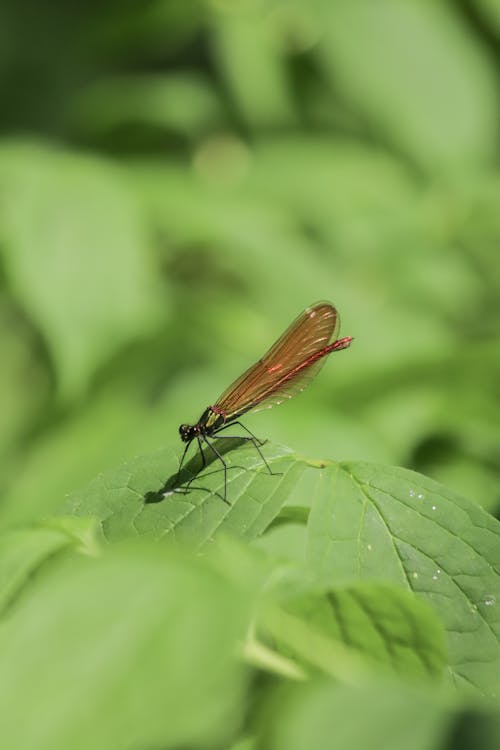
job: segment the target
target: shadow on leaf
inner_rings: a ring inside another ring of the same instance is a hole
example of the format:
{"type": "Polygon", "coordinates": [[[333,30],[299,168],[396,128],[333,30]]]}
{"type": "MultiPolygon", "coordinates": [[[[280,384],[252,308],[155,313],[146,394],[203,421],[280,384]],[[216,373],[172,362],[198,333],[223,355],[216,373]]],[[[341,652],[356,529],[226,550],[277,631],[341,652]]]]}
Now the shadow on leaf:
{"type": "MultiPolygon", "coordinates": [[[[191,486],[191,482],[203,471],[203,477],[218,473],[224,470],[223,466],[213,471],[205,472],[214,462],[221,460],[214,453],[205,447],[204,454],[206,460],[204,464],[199,450],[184,466],[179,475],[177,472],[171,475],[159,489],[147,492],[143,497],[146,504],[158,503],[164,500],[169,495],[173,493],[187,494],[192,490],[200,490],[208,492],[214,492],[208,488],[191,486]]],[[[215,441],[215,446],[220,454],[224,456],[246,442],[244,438],[230,437],[219,437],[215,441]]],[[[232,465],[227,467],[228,470],[237,468],[244,469],[245,467],[232,465]]]]}

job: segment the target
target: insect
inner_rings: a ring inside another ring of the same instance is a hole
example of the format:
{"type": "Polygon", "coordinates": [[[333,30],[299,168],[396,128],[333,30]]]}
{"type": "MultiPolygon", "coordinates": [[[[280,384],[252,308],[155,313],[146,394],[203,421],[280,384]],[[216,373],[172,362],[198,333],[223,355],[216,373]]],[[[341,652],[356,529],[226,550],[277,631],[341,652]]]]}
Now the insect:
{"type": "Polygon", "coordinates": [[[324,363],[327,354],[349,347],[353,337],[337,338],[340,322],[336,309],[329,302],[318,302],[305,309],[273,345],[266,354],[230,385],[213,405],[207,407],[195,425],[182,424],[179,428],[181,440],[186,444],[180,463],[177,480],[180,474],[188,448],[193,440],[197,440],[202,462],[201,472],[207,465],[203,443],[222,464],[224,472],[224,491],[223,500],[227,503],[227,463],[215,443],[210,440],[232,425],[238,425],[246,432],[246,436],[224,436],[229,438],[252,442],[271,475],[273,473],[260,449],[265,441],[261,441],[240,422],[240,417],[247,413],[254,412],[277,405],[299,393],[310,383],[324,363]]]}

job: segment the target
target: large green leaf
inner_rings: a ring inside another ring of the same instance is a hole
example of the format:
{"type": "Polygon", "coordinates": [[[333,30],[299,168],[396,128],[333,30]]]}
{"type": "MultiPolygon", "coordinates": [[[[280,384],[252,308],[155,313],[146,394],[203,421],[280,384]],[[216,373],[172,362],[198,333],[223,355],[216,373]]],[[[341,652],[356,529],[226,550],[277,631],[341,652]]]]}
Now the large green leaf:
{"type": "Polygon", "coordinates": [[[325,470],[318,486],[318,493],[309,518],[308,559],[317,575],[331,582],[369,578],[389,580],[413,591],[426,600],[438,614],[445,625],[452,678],[459,688],[474,687],[487,694],[497,693],[499,683],[500,651],[500,524],[481,508],[421,475],[401,469],[360,463],[335,465],[325,470]]]}
{"type": "MultiPolygon", "coordinates": [[[[106,537],[111,540],[144,535],[156,539],[168,537],[173,541],[185,541],[198,545],[208,542],[218,533],[224,532],[246,539],[255,538],[267,528],[287,499],[297,478],[307,469],[307,464],[298,460],[286,449],[270,445],[263,448],[268,463],[275,475],[270,475],[253,447],[247,445],[225,454],[229,465],[227,479],[227,502],[223,501],[224,473],[215,462],[210,464],[206,471],[195,478],[189,491],[175,491],[175,482],[179,461],[177,450],[164,450],[134,459],[117,470],[104,473],[96,479],[85,489],[70,496],[62,509],[64,513],[95,517],[100,520],[106,537]],[[167,482],[169,489],[165,496],[162,489],[167,482]]],[[[200,459],[196,454],[181,475],[182,483],[193,477],[200,468],[200,459]]],[[[224,439],[218,440],[219,449],[224,450],[224,439]]]]}
{"type": "Polygon", "coordinates": [[[249,610],[235,588],[214,572],[154,545],[148,548],[137,542],[107,549],[102,558],[73,557],[46,575],[29,597],[24,598],[0,628],[0,733],[5,747],[27,750],[102,750],[129,747],[211,747],[224,745],[238,721],[242,682],[241,668],[236,663],[237,641],[244,636],[249,610]]]}

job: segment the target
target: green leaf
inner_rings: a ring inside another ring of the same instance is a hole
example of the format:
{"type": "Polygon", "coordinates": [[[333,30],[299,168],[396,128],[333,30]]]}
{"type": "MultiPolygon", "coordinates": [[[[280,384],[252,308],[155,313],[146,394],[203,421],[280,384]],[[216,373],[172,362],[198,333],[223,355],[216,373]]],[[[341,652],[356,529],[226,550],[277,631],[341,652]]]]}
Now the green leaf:
{"type": "Polygon", "coordinates": [[[435,750],[446,745],[442,744],[449,732],[453,715],[442,703],[435,692],[417,690],[404,683],[379,681],[359,688],[323,682],[297,686],[283,694],[278,693],[270,708],[275,710],[272,721],[264,721],[263,732],[270,750],[309,750],[313,748],[341,748],[345,750],[365,750],[370,747],[390,750],[435,750]]]}
{"type": "Polygon", "coordinates": [[[314,592],[302,594],[282,603],[282,609],[298,623],[302,623],[305,637],[287,642],[287,627],[281,628],[274,634],[278,644],[285,646],[285,653],[297,656],[306,666],[311,663],[311,645],[317,635],[334,642],[341,643],[375,663],[393,672],[410,678],[435,677],[441,675],[445,664],[444,633],[441,623],[430,607],[406,592],[386,584],[359,583],[345,588],[332,588],[322,593],[314,592]]]}
{"type": "MultiPolygon", "coordinates": [[[[206,471],[194,479],[189,492],[169,490],[165,496],[161,493],[165,485],[175,480],[179,464],[179,453],[170,448],[134,459],[117,470],[104,473],[96,479],[85,489],[70,496],[62,509],[65,514],[96,517],[101,521],[105,536],[110,540],[143,535],[156,539],[169,538],[176,542],[186,541],[195,545],[201,545],[213,539],[216,534],[225,533],[249,540],[255,538],[265,530],[280,510],[301,473],[307,470],[307,465],[294,457],[287,449],[269,445],[263,448],[268,463],[276,474],[271,477],[252,445],[245,445],[226,453],[228,462],[227,489],[228,504],[223,501],[224,473],[218,465],[211,462],[206,471]]],[[[201,467],[199,458],[196,454],[182,474],[183,483],[192,478],[201,467]]],[[[225,450],[227,443],[221,438],[216,442],[220,450],[225,450]]]]}
{"type": "Polygon", "coordinates": [[[235,588],[214,572],[154,545],[148,548],[137,542],[107,549],[102,559],[73,558],[53,571],[17,607],[0,631],[0,733],[5,747],[29,750],[102,750],[129,747],[205,747],[224,746],[238,724],[243,672],[236,662],[237,644],[247,628],[248,608],[235,588]]]}
{"type": "Polygon", "coordinates": [[[0,188],[2,192],[2,248],[7,276],[17,297],[45,338],[56,367],[60,395],[70,397],[82,391],[95,370],[125,343],[148,331],[158,318],[157,285],[147,255],[147,236],[140,206],[120,169],[104,159],[55,150],[34,143],[12,142],[3,145],[0,151],[0,188]]]}
{"type": "Polygon", "coordinates": [[[36,528],[7,531],[0,536],[0,613],[4,612],[19,595],[35,574],[46,563],[64,551],[74,546],[74,540],[62,530],[47,528],[36,528]]]}
{"type": "Polygon", "coordinates": [[[420,165],[431,171],[462,165],[488,162],[495,150],[495,123],[498,116],[498,95],[493,67],[471,28],[464,24],[453,4],[432,2],[428,0],[411,0],[401,3],[390,0],[352,0],[348,3],[322,3],[326,15],[318,52],[319,60],[335,88],[357,107],[360,114],[386,135],[396,147],[411,155],[420,165]]]}
{"type": "Polygon", "coordinates": [[[324,471],[309,519],[308,559],[316,574],[330,584],[368,578],[391,581],[415,592],[429,603],[440,617],[446,630],[451,676],[458,688],[476,688],[485,694],[494,694],[498,690],[500,659],[500,576],[500,524],[479,507],[421,475],[401,469],[360,463],[334,465],[324,471]]]}

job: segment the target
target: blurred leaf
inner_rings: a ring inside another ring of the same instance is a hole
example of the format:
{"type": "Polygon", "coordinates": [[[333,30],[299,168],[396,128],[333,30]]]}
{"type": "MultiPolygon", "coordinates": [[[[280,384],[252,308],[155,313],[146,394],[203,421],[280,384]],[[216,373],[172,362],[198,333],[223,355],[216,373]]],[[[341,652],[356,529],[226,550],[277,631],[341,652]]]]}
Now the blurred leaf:
{"type": "Polygon", "coordinates": [[[456,722],[450,737],[449,747],[454,749],[465,750],[495,750],[498,746],[498,739],[500,735],[500,713],[488,710],[489,706],[485,706],[481,711],[481,707],[473,707],[477,710],[470,710],[463,712],[456,722]]]}
{"type": "Polygon", "coordinates": [[[257,750],[257,746],[253,738],[245,738],[238,741],[233,745],[232,745],[230,750],[257,750]]]}
{"type": "Polygon", "coordinates": [[[45,528],[61,532],[69,536],[75,546],[75,550],[84,554],[92,556],[99,556],[105,543],[101,528],[96,519],[92,518],[81,518],[70,516],[56,516],[47,518],[40,524],[41,528],[45,528]]]}
{"type": "Polygon", "coordinates": [[[278,695],[279,699],[272,707],[279,711],[279,720],[268,721],[263,729],[268,741],[266,746],[273,750],[308,750],[312,748],[340,747],[344,750],[363,750],[368,747],[381,748],[385,750],[438,750],[448,734],[452,719],[451,713],[434,692],[416,690],[405,683],[379,682],[356,688],[325,682],[296,686],[286,694],[278,695]]]}
{"type": "MultiPolygon", "coordinates": [[[[297,562],[302,568],[306,561],[307,524],[311,503],[317,492],[317,485],[320,475],[319,471],[307,471],[298,476],[286,499],[286,503],[262,535],[255,539],[252,546],[262,550],[274,560],[287,560],[297,562]]],[[[308,465],[315,468],[320,468],[323,462],[307,459],[308,465]]]]}
{"type": "Polygon", "coordinates": [[[7,747],[42,750],[80,750],[126,747],[211,747],[224,745],[238,721],[242,683],[240,670],[235,661],[236,642],[246,627],[247,611],[237,592],[220,577],[197,564],[173,556],[158,547],[147,548],[135,545],[107,550],[102,559],[71,559],[42,581],[5,622],[0,636],[1,694],[0,733],[7,747]]]}
{"type": "MultiPolygon", "coordinates": [[[[306,528],[305,523],[279,521],[281,520],[279,515],[267,530],[265,534],[255,540],[255,546],[276,558],[281,559],[295,561],[300,564],[305,564],[306,536],[306,528]]],[[[309,511],[304,508],[304,511],[309,511]]],[[[283,509],[286,510],[287,506],[283,509]]]]}
{"type": "Polygon", "coordinates": [[[256,592],[261,592],[267,585],[269,577],[273,575],[275,571],[274,562],[250,545],[246,539],[238,539],[236,535],[220,534],[203,551],[203,558],[221,574],[242,591],[246,591],[247,595],[254,596],[256,592]]]}
{"type": "Polygon", "coordinates": [[[500,508],[499,470],[495,471],[478,463],[477,459],[456,455],[447,459],[442,457],[427,473],[433,478],[455,491],[464,493],[492,515],[496,515],[500,508]]]}
{"type": "Polygon", "coordinates": [[[139,66],[152,63],[164,62],[166,54],[170,60],[176,53],[182,56],[188,46],[194,43],[206,18],[205,0],[191,0],[188,6],[183,0],[156,0],[146,3],[124,2],[114,0],[92,12],[93,25],[92,32],[87,41],[91,49],[99,47],[108,59],[111,55],[125,67],[129,68],[132,62],[139,66]]]}
{"type": "MultiPolygon", "coordinates": [[[[10,300],[0,292],[0,415],[0,459],[11,451],[26,429],[30,427],[31,421],[39,412],[48,392],[49,378],[37,349],[37,342],[25,321],[21,318],[10,300]]],[[[2,485],[10,467],[6,466],[2,473],[2,485]]]]}
{"type": "Polygon", "coordinates": [[[488,336],[498,344],[500,316],[498,302],[500,291],[500,260],[496,251],[500,238],[500,220],[497,208],[500,200],[500,180],[495,171],[490,171],[477,175],[469,175],[461,180],[454,180],[446,192],[432,191],[429,197],[429,214],[432,210],[435,215],[435,223],[440,222],[451,245],[458,246],[469,261],[470,272],[481,282],[482,292],[474,315],[474,310],[467,310],[468,329],[482,338],[488,336]]]}
{"type": "Polygon", "coordinates": [[[431,605],[445,624],[452,678],[459,689],[475,688],[485,694],[494,694],[498,689],[498,669],[500,662],[500,582],[497,570],[500,562],[500,524],[479,507],[421,475],[401,469],[358,463],[335,466],[324,471],[317,498],[310,513],[308,554],[311,566],[324,581],[346,581],[367,578],[392,581],[417,593],[431,605]]]}
{"type": "Polygon", "coordinates": [[[497,36],[500,35],[500,6],[497,0],[473,0],[472,5],[482,16],[487,25],[488,31],[496,34],[497,36]]]}
{"type": "Polygon", "coordinates": [[[324,23],[318,49],[318,58],[331,81],[357,108],[360,114],[386,135],[393,145],[412,157],[418,165],[432,173],[462,165],[484,164],[495,152],[495,123],[498,118],[498,95],[492,62],[476,40],[470,28],[463,23],[455,6],[449,3],[437,3],[430,0],[412,0],[402,3],[391,0],[352,0],[352,2],[323,2],[324,23]]]}
{"type": "Polygon", "coordinates": [[[334,251],[339,258],[348,259],[354,246],[368,261],[380,235],[384,236],[391,227],[404,227],[412,217],[419,194],[414,176],[406,165],[378,147],[354,139],[333,134],[316,134],[312,136],[300,134],[261,137],[255,144],[255,157],[249,177],[250,184],[254,190],[272,197],[278,205],[287,205],[305,224],[305,229],[317,223],[320,240],[323,232],[327,232],[329,256],[334,251]]]}
{"type": "Polygon", "coordinates": [[[143,123],[167,129],[189,138],[193,138],[222,123],[224,118],[221,106],[208,80],[196,74],[181,73],[183,74],[165,74],[126,76],[99,81],[81,93],[73,108],[72,118],[77,124],[78,129],[86,135],[98,136],[128,124],[136,124],[143,123]]]}
{"type": "Polygon", "coordinates": [[[292,619],[289,625],[295,624],[303,629],[303,636],[287,627],[287,619],[275,620],[281,624],[272,633],[279,647],[284,648],[284,654],[297,656],[301,663],[322,669],[329,673],[328,659],[318,661],[318,654],[321,650],[312,647],[318,637],[328,643],[341,643],[364,657],[369,661],[408,678],[437,677],[442,674],[445,664],[444,632],[441,623],[429,607],[408,593],[386,584],[360,583],[345,588],[331,589],[321,593],[305,593],[282,602],[281,607],[292,619]]]}
{"type": "Polygon", "coordinates": [[[211,3],[215,10],[211,42],[214,56],[241,116],[252,127],[263,127],[289,125],[294,123],[295,117],[292,96],[285,66],[284,55],[271,29],[262,23],[264,13],[268,13],[268,3],[253,2],[247,3],[219,3],[215,0],[211,3]]]}
{"type": "Polygon", "coordinates": [[[62,397],[73,397],[84,389],[97,367],[125,343],[147,332],[158,318],[159,307],[154,296],[157,290],[151,264],[147,257],[147,243],[143,218],[123,175],[112,163],[93,157],[58,151],[32,143],[12,142],[0,148],[0,185],[3,201],[0,223],[6,271],[13,290],[35,324],[45,337],[57,371],[59,391],[62,397]]]}
{"type": "Polygon", "coordinates": [[[4,532],[0,537],[0,612],[4,612],[21,592],[43,565],[64,550],[74,546],[74,540],[61,530],[46,528],[35,528],[10,531],[4,532]]]}
{"type": "MultiPolygon", "coordinates": [[[[295,481],[308,467],[286,449],[267,444],[264,448],[267,462],[277,474],[271,477],[252,446],[239,447],[226,454],[229,464],[227,480],[228,503],[223,502],[224,474],[216,463],[210,463],[206,471],[195,478],[188,492],[176,492],[170,483],[175,480],[179,464],[178,450],[164,450],[134,459],[117,470],[107,472],[96,479],[85,489],[70,496],[63,508],[63,513],[95,517],[101,520],[105,536],[111,540],[144,535],[156,539],[168,537],[176,543],[187,542],[198,546],[211,541],[216,534],[225,533],[245,539],[252,539],[262,533],[282,507],[295,481]],[[162,490],[167,482],[169,488],[163,497],[162,490]]],[[[197,454],[183,471],[181,479],[184,483],[200,470],[201,463],[197,454]]],[[[226,450],[222,436],[217,442],[219,450],[226,450]]]]}

